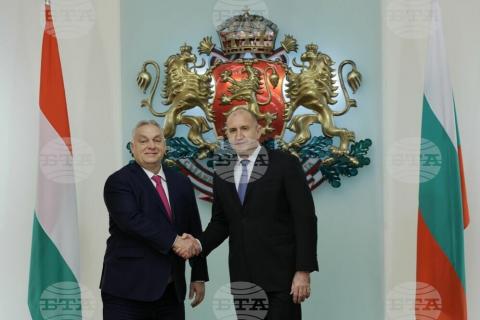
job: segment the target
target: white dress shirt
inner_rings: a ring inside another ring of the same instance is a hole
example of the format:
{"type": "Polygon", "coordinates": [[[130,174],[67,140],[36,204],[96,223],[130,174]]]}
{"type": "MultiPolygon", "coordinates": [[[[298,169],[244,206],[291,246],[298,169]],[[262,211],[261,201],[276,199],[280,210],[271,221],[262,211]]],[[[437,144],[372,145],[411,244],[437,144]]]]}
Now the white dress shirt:
{"type": "MultiPolygon", "coordinates": [[[[159,172],[157,175],[161,177],[161,182],[165,192],[168,201],[171,208],[169,197],[169,193],[165,175],[163,169],[163,167],[161,167],[159,172]]],[[[142,168],[147,175],[154,186],[156,189],[156,182],[151,178],[156,175],[152,172],[142,167],[142,168]]],[[[202,250],[202,246],[200,241],[197,238],[196,240],[199,245],[201,250],[202,250]]],[[[174,246],[176,241],[177,241],[177,237],[173,242],[172,247],[174,246]]],[[[169,280],[169,283],[173,281],[170,275],[168,282],[169,280]]],[[[203,281],[194,281],[197,282],[205,282],[203,281]]],[[[180,235],[176,236],[179,237],[180,235]]]]}
{"type": "MultiPolygon", "coordinates": [[[[249,162],[247,166],[247,174],[248,172],[247,178],[249,182],[250,178],[252,172],[258,155],[261,149],[260,145],[257,146],[257,147],[249,157],[244,160],[249,160],[249,162]]],[[[242,172],[242,165],[240,161],[245,159],[238,157],[237,162],[235,165],[234,170],[234,178],[236,189],[238,190],[239,185],[242,172]]]]}
{"type": "MultiPolygon", "coordinates": [[[[169,197],[169,193],[165,175],[163,169],[163,167],[161,167],[159,172],[157,175],[161,177],[161,182],[167,198],[167,200],[171,208],[169,197]]],[[[152,172],[142,167],[142,168],[145,172],[156,189],[156,183],[153,179],[152,181],[152,177],[156,175],[152,172]]]]}

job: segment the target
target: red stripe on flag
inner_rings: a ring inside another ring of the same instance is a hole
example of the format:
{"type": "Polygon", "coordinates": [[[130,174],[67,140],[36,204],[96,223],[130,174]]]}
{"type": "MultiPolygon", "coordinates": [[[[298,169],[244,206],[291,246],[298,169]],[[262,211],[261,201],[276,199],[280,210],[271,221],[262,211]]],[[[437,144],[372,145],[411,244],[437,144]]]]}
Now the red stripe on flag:
{"type": "Polygon", "coordinates": [[[50,6],[46,5],[46,23],[43,38],[41,68],[40,91],[39,103],[41,111],[58,134],[65,142],[71,153],[72,152],[70,140],[70,131],[64,85],[58,45],[53,23],[50,6]]]}
{"type": "MultiPolygon", "coordinates": [[[[417,253],[417,282],[422,282],[432,285],[440,294],[442,301],[441,313],[437,320],[467,320],[466,299],[466,295],[460,279],[458,277],[455,270],[449,260],[433,237],[420,212],[419,211],[418,224],[417,253]]],[[[422,320],[426,319],[420,310],[422,306],[416,305],[416,320],[422,320]]],[[[417,296],[416,304],[420,303],[421,297],[417,296]]]]}
{"type": "Polygon", "coordinates": [[[464,173],[463,160],[462,150],[460,145],[458,145],[458,154],[460,171],[461,185],[462,198],[463,214],[463,218],[464,228],[467,228],[469,224],[470,220],[469,215],[469,210],[466,187],[465,177],[464,173]]]}

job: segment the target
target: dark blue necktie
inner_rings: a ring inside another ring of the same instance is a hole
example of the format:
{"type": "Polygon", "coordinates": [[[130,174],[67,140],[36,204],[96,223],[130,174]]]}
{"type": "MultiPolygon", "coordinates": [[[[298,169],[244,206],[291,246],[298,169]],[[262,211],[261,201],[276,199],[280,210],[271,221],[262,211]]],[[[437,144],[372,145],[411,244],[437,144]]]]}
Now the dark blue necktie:
{"type": "Polygon", "coordinates": [[[237,192],[240,200],[242,204],[243,204],[247,187],[248,183],[248,171],[247,167],[250,161],[250,160],[245,159],[240,161],[240,162],[242,166],[242,171],[238,188],[237,192]]]}

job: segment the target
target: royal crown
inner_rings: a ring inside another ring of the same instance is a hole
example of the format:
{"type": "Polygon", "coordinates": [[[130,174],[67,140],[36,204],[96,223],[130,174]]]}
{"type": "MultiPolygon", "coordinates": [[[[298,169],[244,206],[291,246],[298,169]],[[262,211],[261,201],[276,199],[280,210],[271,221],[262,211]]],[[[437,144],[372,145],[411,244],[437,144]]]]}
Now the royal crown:
{"type": "Polygon", "coordinates": [[[192,49],[192,47],[188,45],[185,42],[184,45],[183,44],[180,48],[180,52],[183,53],[191,53],[192,49]]]}
{"type": "Polygon", "coordinates": [[[222,49],[225,55],[231,55],[248,52],[258,54],[271,54],[274,49],[275,41],[278,31],[277,25],[262,16],[250,14],[247,10],[244,14],[233,16],[225,21],[217,27],[217,32],[221,41],[222,49]]]}
{"type": "Polygon", "coordinates": [[[311,43],[305,46],[307,52],[311,52],[316,53],[318,52],[318,45],[311,43]]]}

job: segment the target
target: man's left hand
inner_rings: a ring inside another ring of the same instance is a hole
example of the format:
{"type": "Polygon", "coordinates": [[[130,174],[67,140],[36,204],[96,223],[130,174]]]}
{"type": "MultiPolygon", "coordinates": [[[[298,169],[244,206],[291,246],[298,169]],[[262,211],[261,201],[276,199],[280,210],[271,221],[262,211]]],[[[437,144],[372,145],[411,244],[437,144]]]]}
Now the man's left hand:
{"type": "Polygon", "coordinates": [[[190,306],[195,307],[200,304],[203,300],[205,296],[205,283],[203,282],[195,281],[190,284],[189,300],[193,300],[190,306]]]}
{"type": "Polygon", "coordinates": [[[309,298],[310,294],[310,272],[297,271],[294,276],[292,283],[291,290],[290,294],[292,294],[293,302],[298,304],[304,301],[309,298]]]}

